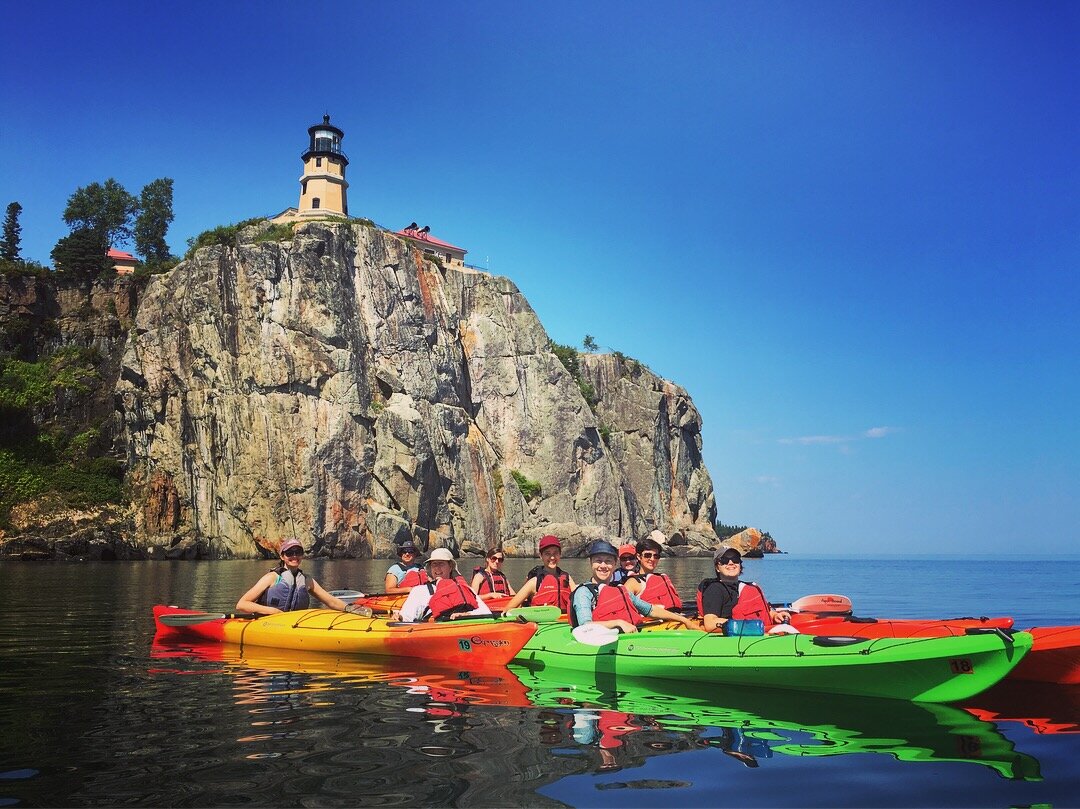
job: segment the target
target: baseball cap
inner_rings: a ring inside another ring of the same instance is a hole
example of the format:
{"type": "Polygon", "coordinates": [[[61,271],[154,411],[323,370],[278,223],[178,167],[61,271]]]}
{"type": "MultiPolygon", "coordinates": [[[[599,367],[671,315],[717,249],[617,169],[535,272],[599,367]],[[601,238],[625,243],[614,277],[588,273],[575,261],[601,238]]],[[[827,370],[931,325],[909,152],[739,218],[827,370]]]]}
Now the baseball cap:
{"type": "Polygon", "coordinates": [[[733,548],[719,548],[714,554],[714,565],[718,562],[732,560],[742,562],[741,553],[733,548]]]}
{"type": "Polygon", "coordinates": [[[637,556],[637,550],[635,544],[628,543],[623,545],[619,548],[618,553],[619,557],[628,556],[637,556]]]}
{"type": "Polygon", "coordinates": [[[614,557],[618,555],[615,546],[605,540],[596,540],[588,546],[586,555],[589,557],[602,554],[607,554],[614,557]]]}
{"type": "Polygon", "coordinates": [[[419,554],[419,550],[417,547],[411,540],[407,540],[398,547],[397,552],[399,555],[405,552],[411,552],[415,554],[419,554]]]}
{"type": "Polygon", "coordinates": [[[303,550],[302,542],[295,538],[287,538],[281,545],[279,549],[279,554],[283,554],[288,550],[292,548],[299,548],[303,550]]]}
{"type": "Polygon", "coordinates": [[[557,547],[561,549],[561,542],[555,535],[546,535],[540,539],[538,551],[542,551],[549,547],[557,547]]]}

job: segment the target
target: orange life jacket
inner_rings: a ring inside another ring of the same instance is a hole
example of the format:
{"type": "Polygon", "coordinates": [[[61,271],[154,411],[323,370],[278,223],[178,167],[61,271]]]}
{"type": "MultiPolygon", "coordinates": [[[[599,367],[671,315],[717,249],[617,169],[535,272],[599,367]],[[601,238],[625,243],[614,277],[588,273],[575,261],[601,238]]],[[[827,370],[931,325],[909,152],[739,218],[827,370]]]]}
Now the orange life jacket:
{"type": "Polygon", "coordinates": [[[500,571],[489,572],[483,567],[477,567],[473,569],[474,579],[476,574],[482,574],[483,578],[479,586],[479,594],[496,593],[510,594],[509,583],[505,575],[500,571]]]}
{"type": "MultiPolygon", "coordinates": [[[[762,620],[766,633],[775,623],[771,618],[769,605],[762,590],[756,583],[738,581],[738,597],[736,603],[733,607],[731,618],[743,620],[748,619],[762,620]]],[[[699,615],[704,615],[702,600],[703,593],[708,586],[721,583],[718,578],[704,579],[698,586],[696,598],[699,615]]]]}
{"type": "Polygon", "coordinates": [[[569,579],[569,575],[557,567],[555,574],[543,566],[535,574],[537,582],[536,590],[529,602],[531,606],[552,605],[557,605],[563,613],[568,611],[571,598],[569,579]]]}
{"type": "MultiPolygon", "coordinates": [[[[588,589],[593,595],[594,605],[592,615],[592,621],[605,621],[619,619],[627,621],[636,625],[643,621],[643,617],[636,609],[631,601],[629,592],[621,585],[612,585],[608,584],[600,585],[590,582],[579,586],[588,589]]],[[[580,625],[579,618],[573,611],[570,617],[572,626],[580,625]]]]}
{"type": "Polygon", "coordinates": [[[645,602],[662,606],[670,610],[679,610],[683,607],[681,600],[667,573],[640,575],[636,577],[643,580],[645,585],[638,597],[645,602]]]}
{"type": "Polygon", "coordinates": [[[410,567],[399,582],[398,587],[411,587],[428,583],[431,581],[424,567],[420,566],[410,567]]]}
{"type": "Polygon", "coordinates": [[[436,621],[448,619],[452,613],[469,611],[475,609],[479,606],[477,597],[463,577],[455,574],[453,577],[439,580],[435,583],[430,582],[426,585],[432,593],[425,615],[436,621]]]}

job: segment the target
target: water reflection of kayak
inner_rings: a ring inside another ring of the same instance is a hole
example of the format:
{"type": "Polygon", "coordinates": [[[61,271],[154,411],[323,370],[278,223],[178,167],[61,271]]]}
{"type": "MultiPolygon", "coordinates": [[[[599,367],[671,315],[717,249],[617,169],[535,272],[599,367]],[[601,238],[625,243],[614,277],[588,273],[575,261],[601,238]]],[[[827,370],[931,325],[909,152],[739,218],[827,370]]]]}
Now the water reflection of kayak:
{"type": "MultiPolygon", "coordinates": [[[[718,692],[715,688],[609,674],[562,671],[558,682],[526,666],[512,664],[509,668],[528,688],[528,698],[535,706],[602,709],[637,718],[627,724],[701,735],[704,728],[718,729],[722,739],[735,733],[744,739],[749,754],[760,750],[792,756],[832,756],[859,753],[884,753],[903,761],[966,762],[983,765],[1012,780],[1041,781],[1038,760],[1019,752],[992,724],[952,706],[823,694],[807,700],[806,695],[782,690],[745,687],[718,692]]],[[[706,740],[715,734],[710,732],[701,737],[706,740]]]]}
{"type": "Polygon", "coordinates": [[[1006,680],[963,705],[964,709],[981,719],[996,723],[1008,722],[1024,724],[1037,734],[1080,734],[1080,687],[1047,684],[1033,685],[1027,682],[1006,680]]]}

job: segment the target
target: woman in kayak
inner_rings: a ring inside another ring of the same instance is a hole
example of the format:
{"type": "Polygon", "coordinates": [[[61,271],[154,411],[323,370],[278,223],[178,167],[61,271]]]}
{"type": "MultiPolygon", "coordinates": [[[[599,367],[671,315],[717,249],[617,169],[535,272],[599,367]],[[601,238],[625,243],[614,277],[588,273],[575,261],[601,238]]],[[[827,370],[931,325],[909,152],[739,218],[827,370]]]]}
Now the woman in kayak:
{"type": "Polygon", "coordinates": [[[546,535],[540,541],[538,551],[543,564],[531,570],[525,583],[505,607],[506,611],[527,604],[531,606],[556,605],[565,613],[569,608],[571,594],[577,586],[572,577],[559,567],[562,549],[560,540],[552,535],[546,535]]]}
{"type": "Polygon", "coordinates": [[[447,620],[466,615],[491,615],[491,610],[473,591],[466,580],[457,572],[454,555],[447,548],[437,548],[431,552],[426,564],[431,581],[414,587],[402,606],[397,616],[400,620],[408,622],[427,620],[447,620]]]}
{"type": "Polygon", "coordinates": [[[280,564],[265,575],[239,599],[236,605],[237,611],[268,615],[295,610],[309,609],[311,595],[328,608],[343,611],[353,611],[353,605],[349,605],[327,592],[312,578],[305,576],[300,566],[304,551],[301,543],[295,538],[285,539],[279,550],[280,564]]]}
{"type": "Polygon", "coordinates": [[[637,574],[639,570],[638,549],[633,543],[626,543],[619,548],[618,555],[618,566],[613,573],[611,581],[612,584],[623,584],[631,577],[637,574]]]}
{"type": "Polygon", "coordinates": [[[578,627],[588,624],[628,632],[635,632],[644,618],[660,618],[681,623],[688,628],[695,628],[691,619],[673,612],[661,606],[645,602],[622,585],[610,584],[617,560],[617,551],[612,544],[603,540],[598,540],[589,545],[588,554],[593,576],[589,581],[574,590],[570,615],[571,626],[578,627]]]}
{"type": "Polygon", "coordinates": [[[390,566],[385,576],[383,589],[386,594],[408,594],[414,586],[428,582],[428,576],[423,566],[418,561],[419,551],[412,541],[407,540],[398,547],[398,553],[400,561],[390,566]]]}
{"type": "Polygon", "coordinates": [[[516,594],[502,570],[502,564],[505,559],[505,554],[501,548],[491,548],[486,555],[486,566],[474,568],[471,586],[481,599],[486,600],[516,594]]]}
{"type": "Polygon", "coordinates": [[[778,610],[771,608],[760,587],[754,583],[739,581],[742,570],[742,558],[740,553],[732,548],[717,550],[714,555],[716,577],[702,581],[698,587],[698,606],[705,631],[714,631],[720,628],[730,619],[754,619],[762,621],[766,632],[798,632],[787,624],[791,615],[785,610],[778,610]]]}
{"type": "Polygon", "coordinates": [[[657,573],[663,547],[652,538],[644,538],[637,543],[636,550],[640,571],[626,580],[625,587],[644,601],[662,606],[673,611],[682,610],[682,601],[671,579],[664,573],[657,573]]]}

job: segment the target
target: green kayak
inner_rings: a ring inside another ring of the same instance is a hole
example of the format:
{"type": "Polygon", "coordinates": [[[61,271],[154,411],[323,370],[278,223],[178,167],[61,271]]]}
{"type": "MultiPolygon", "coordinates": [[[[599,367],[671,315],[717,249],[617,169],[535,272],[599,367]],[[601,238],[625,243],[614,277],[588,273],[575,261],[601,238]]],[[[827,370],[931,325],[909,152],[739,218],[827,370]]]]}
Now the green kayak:
{"type": "Polygon", "coordinates": [[[943,638],[872,639],[794,634],[732,637],[692,630],[668,630],[620,635],[600,646],[576,641],[568,624],[542,624],[514,660],[536,671],[555,669],[667,679],[683,682],[765,687],[930,702],[948,702],[967,699],[999,682],[1022,658],[1033,644],[1029,633],[990,632],[943,638]]]}

